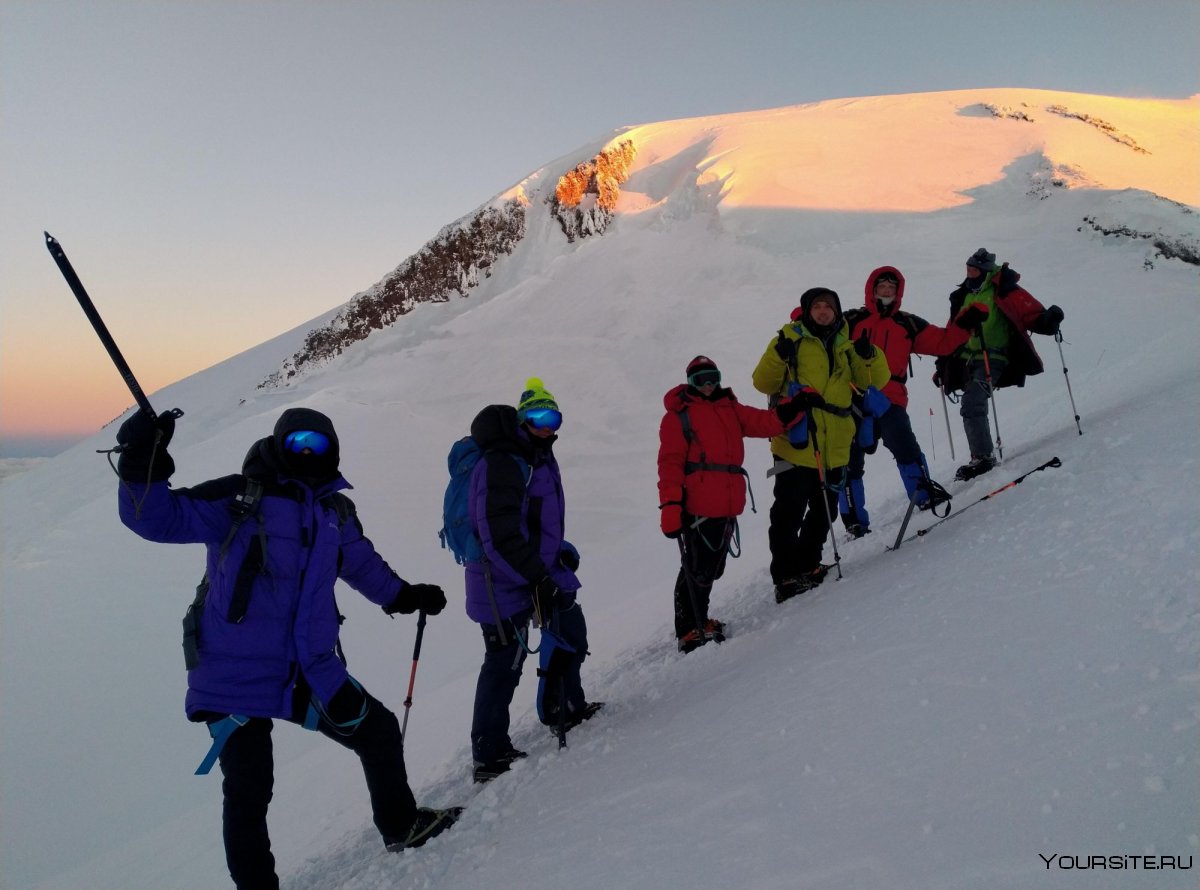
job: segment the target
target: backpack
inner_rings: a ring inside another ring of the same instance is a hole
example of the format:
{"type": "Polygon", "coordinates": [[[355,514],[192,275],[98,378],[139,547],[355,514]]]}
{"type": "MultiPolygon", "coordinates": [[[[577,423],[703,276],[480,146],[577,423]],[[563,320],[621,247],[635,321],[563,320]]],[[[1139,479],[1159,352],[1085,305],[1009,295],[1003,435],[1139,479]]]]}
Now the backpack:
{"type": "MultiPolygon", "coordinates": [[[[481,561],[484,555],[482,543],[472,527],[469,508],[470,481],[475,467],[486,452],[471,435],[454,442],[447,457],[447,464],[450,476],[443,499],[443,526],[439,533],[442,548],[450,551],[459,565],[481,561]]],[[[533,470],[526,461],[517,455],[509,453],[521,469],[526,486],[533,470]]]]}

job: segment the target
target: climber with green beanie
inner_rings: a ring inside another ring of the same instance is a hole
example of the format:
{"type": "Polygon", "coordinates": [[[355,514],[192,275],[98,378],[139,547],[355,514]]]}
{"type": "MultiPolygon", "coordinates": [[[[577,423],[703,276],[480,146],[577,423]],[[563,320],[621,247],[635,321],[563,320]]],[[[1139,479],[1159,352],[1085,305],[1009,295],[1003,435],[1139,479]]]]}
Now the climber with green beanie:
{"type": "Polygon", "coordinates": [[[547,645],[545,629],[553,624],[555,634],[573,650],[562,667],[562,683],[545,684],[546,697],[539,696],[539,715],[545,724],[570,729],[594,715],[602,703],[586,701],[579,672],[587,652],[587,628],[577,597],[579,553],[564,537],[565,503],[560,470],[552,449],[564,418],[558,404],[540,378],[529,377],[516,406],[488,405],[472,422],[470,434],[484,454],[471,473],[469,501],[472,528],[482,544],[483,559],[466,563],[467,615],[481,625],[486,652],[477,683],[471,734],[475,781],[483,783],[509,770],[525,753],[514,748],[509,732],[509,707],[521,677],[531,622],[543,628],[542,646],[547,645]]]}

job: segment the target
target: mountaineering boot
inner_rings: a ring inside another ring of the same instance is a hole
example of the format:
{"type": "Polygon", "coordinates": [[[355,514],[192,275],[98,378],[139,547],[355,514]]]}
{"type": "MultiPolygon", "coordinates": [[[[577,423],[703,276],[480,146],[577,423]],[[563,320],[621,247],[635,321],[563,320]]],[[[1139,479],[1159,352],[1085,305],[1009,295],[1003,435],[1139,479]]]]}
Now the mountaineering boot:
{"type": "Polygon", "coordinates": [[[948,504],[952,499],[948,491],[938,483],[926,477],[919,485],[926,494],[926,499],[918,504],[918,510],[923,511],[933,510],[937,516],[936,509],[944,504],[948,504]]]}
{"type": "Polygon", "coordinates": [[[871,529],[867,526],[860,523],[848,522],[845,527],[851,539],[859,539],[871,533],[871,529]]]}
{"type": "Polygon", "coordinates": [[[710,619],[704,624],[704,638],[706,642],[709,641],[720,643],[725,640],[725,625],[721,622],[715,619],[710,619]]]}
{"type": "Polygon", "coordinates": [[[819,564],[816,568],[809,572],[802,573],[795,578],[787,580],[776,585],[776,602],[781,603],[791,598],[815,588],[820,585],[828,573],[832,566],[827,564],[819,564]]]}
{"type": "Polygon", "coordinates": [[[972,458],[969,463],[959,467],[956,472],[955,479],[959,481],[968,481],[986,473],[993,469],[997,465],[995,460],[991,455],[984,457],[972,458]]]}
{"type": "Polygon", "coordinates": [[[802,592],[813,589],[821,584],[832,567],[832,565],[826,564],[818,564],[814,569],[809,572],[801,574],[798,579],[804,588],[802,592]]]}
{"type": "Polygon", "coordinates": [[[475,783],[485,783],[510,770],[513,763],[517,760],[528,757],[526,752],[513,748],[490,761],[484,762],[475,761],[473,777],[475,783]]]}
{"type": "Polygon", "coordinates": [[[677,647],[680,652],[686,654],[696,649],[705,644],[708,640],[697,630],[694,629],[689,631],[677,640],[677,647]]]}
{"type": "Polygon", "coordinates": [[[420,807],[417,811],[416,817],[406,837],[402,839],[393,838],[384,840],[388,852],[401,852],[406,849],[420,847],[430,839],[451,827],[463,811],[463,807],[454,807],[443,809],[420,807]]]}
{"type": "Polygon", "coordinates": [[[572,729],[591,718],[604,708],[605,702],[590,702],[585,704],[582,710],[575,712],[568,712],[566,723],[566,730],[572,729]]]}
{"type": "Polygon", "coordinates": [[[803,592],[800,582],[795,579],[786,579],[775,585],[775,600],[778,605],[793,597],[803,592]]]}

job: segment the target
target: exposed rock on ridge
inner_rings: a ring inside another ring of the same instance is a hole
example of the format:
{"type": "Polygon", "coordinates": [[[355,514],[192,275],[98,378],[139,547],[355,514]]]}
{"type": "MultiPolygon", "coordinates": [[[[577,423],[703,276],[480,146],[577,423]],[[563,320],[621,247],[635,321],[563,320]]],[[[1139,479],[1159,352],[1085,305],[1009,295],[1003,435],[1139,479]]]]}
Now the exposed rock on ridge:
{"type": "Polygon", "coordinates": [[[453,293],[463,296],[491,273],[491,266],[500,258],[511,253],[525,233],[526,206],[514,198],[501,205],[482,208],[462,222],[449,226],[436,238],[370,289],[349,302],[328,325],[309,332],[301,348],[260,384],[259,389],[282,385],[306,367],[327,362],[355,342],[364,339],[373,331],[386,327],[421,303],[449,301],[453,293]]]}
{"type": "Polygon", "coordinates": [[[600,152],[593,160],[579,164],[559,179],[551,203],[553,212],[569,242],[594,234],[602,234],[613,217],[621,185],[627,180],[636,152],[633,141],[625,140],[613,147],[600,152]]]}

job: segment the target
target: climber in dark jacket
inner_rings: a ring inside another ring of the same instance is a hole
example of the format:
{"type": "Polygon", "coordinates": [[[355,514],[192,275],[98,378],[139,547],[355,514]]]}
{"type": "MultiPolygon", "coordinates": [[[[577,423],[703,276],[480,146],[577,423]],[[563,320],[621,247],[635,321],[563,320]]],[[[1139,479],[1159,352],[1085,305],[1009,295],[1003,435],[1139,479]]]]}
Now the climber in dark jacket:
{"type": "Polygon", "coordinates": [[[186,709],[189,720],[208,723],[224,778],[223,828],[228,867],[237,888],[278,888],[266,819],[273,786],[272,721],[277,718],[306,725],[355,752],[362,761],[376,825],[390,850],[418,846],[451,825],[458,811],[418,808],[407,780],[400,727],[394,714],[350,676],[340,653],[334,583],[340,578],[388,613],[439,613],[447,602],[439,586],[407,583],[392,570],[366,538],[351,501],[341,491],[351,487],[338,471],[341,448],[331,420],[317,411],[295,407],[282,413],[272,435],[256,442],[245,457],[243,472],[173,491],[168,484],[175,465],[167,449],[175,427],[173,415],[154,419],[139,410],[119,428],[119,514],[124,524],[147,541],[206,544],[207,572],[189,619],[194,620],[194,657],[189,664],[186,709]]]}
{"type": "Polygon", "coordinates": [[[504,404],[485,407],[471,423],[471,436],[485,452],[471,472],[469,505],[471,528],[482,543],[482,559],[466,563],[467,616],[481,625],[485,652],[477,683],[471,732],[475,782],[491,781],[527,755],[512,745],[509,708],[522,675],[532,621],[543,629],[539,650],[547,646],[547,629],[573,649],[560,671],[566,711],[561,711],[559,682],[543,682],[541,699],[543,723],[571,728],[592,717],[603,703],[586,701],[579,671],[587,654],[587,629],[582,609],[577,602],[579,553],[565,538],[565,500],[560,470],[552,449],[563,418],[554,397],[537,377],[528,379],[516,408],[504,404]]]}
{"type": "Polygon", "coordinates": [[[970,461],[957,469],[956,480],[969,480],[988,472],[996,466],[988,414],[988,401],[995,389],[1012,386],[1023,387],[1027,377],[1042,373],[1044,368],[1029,333],[1054,336],[1064,318],[1064,311],[1056,305],[1046,308],[1019,284],[1021,276],[1006,263],[997,266],[995,254],[980,247],[966,262],[966,278],[949,296],[951,322],[971,332],[970,340],[952,355],[938,360],[933,382],[947,393],[963,389],[960,411],[971,454],[970,461]]]}

